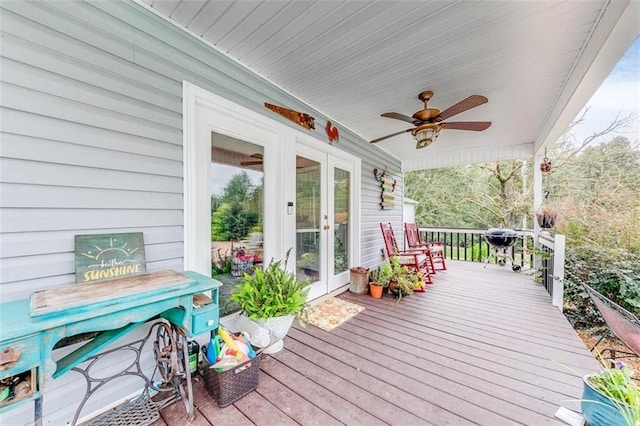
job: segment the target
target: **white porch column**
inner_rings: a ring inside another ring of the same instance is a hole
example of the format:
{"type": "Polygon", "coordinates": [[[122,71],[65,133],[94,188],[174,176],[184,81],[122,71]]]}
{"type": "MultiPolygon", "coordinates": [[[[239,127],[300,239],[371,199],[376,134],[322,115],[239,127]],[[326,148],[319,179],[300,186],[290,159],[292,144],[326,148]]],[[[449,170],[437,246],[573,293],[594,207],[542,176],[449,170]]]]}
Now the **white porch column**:
{"type": "MultiPolygon", "coordinates": [[[[533,240],[535,248],[540,248],[539,237],[540,231],[541,229],[536,218],[536,213],[541,207],[543,198],[542,193],[543,190],[542,185],[542,173],[540,169],[540,164],[544,157],[544,149],[540,149],[534,154],[532,168],[533,166],[533,229],[534,231],[533,240]]],[[[534,253],[534,258],[533,262],[535,270],[540,270],[542,265],[540,255],[534,253]]]]}

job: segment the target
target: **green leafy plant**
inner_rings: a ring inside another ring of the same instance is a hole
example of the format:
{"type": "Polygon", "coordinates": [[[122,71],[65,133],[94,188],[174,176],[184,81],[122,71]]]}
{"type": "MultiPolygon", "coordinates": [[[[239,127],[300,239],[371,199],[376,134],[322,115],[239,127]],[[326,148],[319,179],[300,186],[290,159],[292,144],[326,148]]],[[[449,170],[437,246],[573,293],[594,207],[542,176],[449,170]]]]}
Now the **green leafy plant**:
{"type": "Polygon", "coordinates": [[[309,278],[299,283],[294,273],[287,270],[287,264],[291,248],[287,252],[283,265],[282,260],[276,261],[272,259],[264,270],[256,269],[253,275],[244,274],[243,282],[236,286],[236,290],[231,296],[231,300],[235,301],[248,317],[255,320],[261,318],[269,318],[287,315],[295,315],[302,324],[307,323],[308,313],[307,295],[311,284],[309,278]]]}
{"type": "MultiPolygon", "coordinates": [[[[611,368],[605,368],[598,374],[590,375],[587,379],[594,388],[604,395],[607,396],[615,408],[625,420],[627,426],[640,426],[640,387],[633,381],[631,371],[620,362],[616,362],[615,366],[611,368]]],[[[587,401],[590,402],[598,402],[596,401],[587,401]]]]}
{"type": "Polygon", "coordinates": [[[403,296],[407,296],[412,294],[414,289],[414,283],[412,280],[412,272],[405,266],[400,263],[397,258],[392,258],[390,262],[392,274],[390,282],[396,283],[393,286],[397,291],[398,302],[400,302],[403,296]]]}
{"type": "Polygon", "coordinates": [[[565,252],[566,259],[565,276],[564,313],[574,327],[579,329],[598,332],[604,324],[598,312],[593,306],[582,284],[587,284],[631,312],[640,315],[640,256],[621,249],[611,249],[585,244],[577,246],[568,246],[565,252]]]}
{"type": "Polygon", "coordinates": [[[384,260],[379,266],[370,273],[370,280],[372,284],[382,285],[383,287],[387,287],[393,275],[393,271],[390,263],[388,260],[384,260]]]}
{"type": "Polygon", "coordinates": [[[487,258],[489,254],[489,247],[480,243],[474,243],[472,247],[467,248],[467,254],[469,258],[473,261],[481,261],[487,258]]]}
{"type": "Polygon", "coordinates": [[[228,251],[222,253],[222,249],[218,249],[216,254],[218,258],[212,262],[212,268],[211,275],[212,277],[217,275],[224,274],[229,274],[231,270],[232,262],[232,258],[228,251]]]}

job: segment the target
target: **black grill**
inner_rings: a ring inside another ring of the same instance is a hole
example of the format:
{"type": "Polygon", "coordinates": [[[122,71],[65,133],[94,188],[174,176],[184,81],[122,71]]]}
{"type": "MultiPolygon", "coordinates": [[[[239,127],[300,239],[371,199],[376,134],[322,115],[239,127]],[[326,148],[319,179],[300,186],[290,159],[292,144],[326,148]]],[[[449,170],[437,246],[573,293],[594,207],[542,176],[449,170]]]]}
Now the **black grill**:
{"type": "Polygon", "coordinates": [[[511,248],[516,242],[518,235],[513,229],[491,228],[484,233],[484,236],[489,245],[493,247],[493,252],[488,256],[484,268],[494,257],[497,261],[498,265],[504,266],[508,258],[511,261],[512,269],[514,271],[520,271],[521,267],[515,264],[511,248]]]}
{"type": "Polygon", "coordinates": [[[496,248],[507,248],[512,246],[516,243],[517,233],[513,230],[509,229],[495,228],[491,228],[485,232],[484,236],[488,243],[492,246],[496,248]]]}

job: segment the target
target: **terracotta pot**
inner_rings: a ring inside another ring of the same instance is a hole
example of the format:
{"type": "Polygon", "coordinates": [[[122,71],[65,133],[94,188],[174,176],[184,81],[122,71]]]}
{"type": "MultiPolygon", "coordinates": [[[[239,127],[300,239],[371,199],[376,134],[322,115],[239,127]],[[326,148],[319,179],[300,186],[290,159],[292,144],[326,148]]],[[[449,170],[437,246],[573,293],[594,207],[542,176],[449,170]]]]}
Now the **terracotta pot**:
{"type": "Polygon", "coordinates": [[[384,287],[382,285],[378,285],[370,284],[369,287],[371,297],[378,299],[382,297],[382,292],[384,287]]]}

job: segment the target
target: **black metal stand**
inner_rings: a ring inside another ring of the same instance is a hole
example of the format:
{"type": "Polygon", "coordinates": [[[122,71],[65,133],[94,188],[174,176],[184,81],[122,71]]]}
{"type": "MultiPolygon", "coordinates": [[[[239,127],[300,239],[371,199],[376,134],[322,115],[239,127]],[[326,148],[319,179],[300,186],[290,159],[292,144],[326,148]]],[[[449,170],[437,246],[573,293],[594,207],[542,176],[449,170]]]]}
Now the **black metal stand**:
{"type": "Polygon", "coordinates": [[[139,425],[148,425],[159,419],[159,410],[174,402],[179,398],[183,400],[189,419],[193,420],[193,396],[190,372],[188,362],[188,350],[184,331],[166,320],[162,319],[153,324],[144,338],[101,353],[89,358],[86,368],[74,367],[73,370],[82,374],[86,381],[86,389],[85,394],[76,411],[71,425],[75,426],[83,408],[89,399],[109,382],[119,377],[128,376],[139,377],[144,383],[144,389],[138,397],[131,401],[90,421],[89,425],[120,425],[124,426],[139,425]],[[103,358],[117,351],[131,351],[135,353],[135,360],[123,370],[110,376],[100,378],[92,376],[91,369],[103,358]],[[143,373],[140,363],[140,358],[144,347],[155,331],[156,340],[154,342],[154,355],[156,359],[156,367],[150,379],[143,373]],[[170,393],[166,398],[156,401],[152,400],[152,393],[165,393],[170,393]],[[162,379],[161,385],[157,386],[152,381],[157,371],[162,379]],[[186,390],[184,385],[186,380],[186,390]]]}

